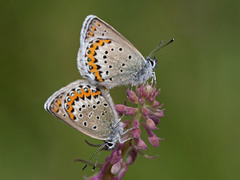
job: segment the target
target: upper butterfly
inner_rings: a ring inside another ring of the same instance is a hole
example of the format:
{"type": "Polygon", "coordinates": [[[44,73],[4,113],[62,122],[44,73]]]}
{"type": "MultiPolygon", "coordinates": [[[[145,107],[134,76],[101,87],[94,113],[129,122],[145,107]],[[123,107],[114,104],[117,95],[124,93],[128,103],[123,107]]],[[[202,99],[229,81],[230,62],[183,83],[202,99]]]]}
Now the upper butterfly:
{"type": "Polygon", "coordinates": [[[81,32],[80,43],[80,47],[77,60],[79,70],[82,76],[88,79],[91,83],[99,85],[104,86],[109,89],[121,85],[135,85],[140,84],[146,82],[150,78],[155,76],[153,70],[156,65],[156,61],[149,56],[145,59],[139,51],[125,38],[117,31],[111,26],[99,18],[93,15],[88,15],[85,20],[81,32]]]}

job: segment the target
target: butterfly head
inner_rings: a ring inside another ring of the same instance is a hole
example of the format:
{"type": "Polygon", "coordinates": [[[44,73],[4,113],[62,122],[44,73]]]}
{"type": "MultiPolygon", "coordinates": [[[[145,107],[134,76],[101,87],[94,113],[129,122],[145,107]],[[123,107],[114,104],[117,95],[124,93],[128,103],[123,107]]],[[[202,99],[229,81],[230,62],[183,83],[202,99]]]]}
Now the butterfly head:
{"type": "Polygon", "coordinates": [[[157,60],[154,56],[153,58],[149,56],[146,58],[146,59],[149,67],[153,70],[156,68],[157,64],[157,60]]]}
{"type": "Polygon", "coordinates": [[[115,147],[118,141],[120,141],[121,137],[120,136],[120,132],[124,131],[123,130],[122,125],[122,123],[118,123],[114,126],[116,127],[111,127],[112,130],[109,136],[109,139],[104,141],[105,142],[105,146],[106,150],[113,150],[115,147]]]}
{"type": "Polygon", "coordinates": [[[105,146],[106,150],[110,150],[109,151],[114,149],[116,145],[116,142],[115,142],[111,140],[107,140],[109,141],[105,141],[105,146]]]}

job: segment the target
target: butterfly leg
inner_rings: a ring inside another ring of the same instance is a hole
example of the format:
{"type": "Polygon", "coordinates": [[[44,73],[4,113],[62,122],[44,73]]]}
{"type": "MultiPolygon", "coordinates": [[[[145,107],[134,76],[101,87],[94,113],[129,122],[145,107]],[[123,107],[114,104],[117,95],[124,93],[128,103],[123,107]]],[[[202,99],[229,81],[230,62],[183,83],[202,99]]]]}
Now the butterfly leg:
{"type": "Polygon", "coordinates": [[[154,85],[153,83],[157,84],[156,83],[156,73],[154,72],[152,72],[152,77],[151,84],[154,85]]]}
{"type": "Polygon", "coordinates": [[[128,132],[136,128],[129,128],[131,129],[127,129],[126,131],[122,131],[124,130],[122,129],[119,130],[120,135],[122,135],[122,136],[126,134],[128,132]]]}
{"type": "Polygon", "coordinates": [[[124,143],[129,140],[134,139],[132,137],[122,140],[122,137],[121,136],[125,135],[125,134],[133,129],[134,129],[136,128],[131,128],[125,131],[122,130],[124,129],[120,129],[119,132],[118,139],[120,143],[124,143]]]}
{"type": "Polygon", "coordinates": [[[132,138],[128,138],[124,140],[123,141],[119,135],[119,141],[121,144],[124,143],[129,140],[134,139],[131,137],[132,138]]]}

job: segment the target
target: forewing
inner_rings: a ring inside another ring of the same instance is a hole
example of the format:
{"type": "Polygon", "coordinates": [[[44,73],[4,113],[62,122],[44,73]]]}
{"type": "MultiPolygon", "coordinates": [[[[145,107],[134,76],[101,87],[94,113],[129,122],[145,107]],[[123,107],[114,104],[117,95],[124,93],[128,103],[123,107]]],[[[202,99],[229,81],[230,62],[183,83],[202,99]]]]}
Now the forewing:
{"type": "Polygon", "coordinates": [[[117,84],[123,82],[126,84],[131,82],[132,79],[135,74],[134,73],[138,72],[142,69],[146,62],[144,58],[141,54],[131,43],[112,27],[102,20],[96,16],[90,15],[85,19],[81,33],[80,43],[80,47],[78,55],[78,65],[81,75],[93,81],[97,82],[101,84],[117,84]]]}
{"type": "Polygon", "coordinates": [[[104,140],[108,139],[108,137],[112,130],[116,118],[117,118],[115,110],[113,108],[111,97],[106,94],[105,90],[89,84],[87,81],[80,80],[72,83],[56,92],[49,98],[45,104],[45,109],[61,120],[62,120],[74,128],[83,133],[93,138],[104,140]]]}

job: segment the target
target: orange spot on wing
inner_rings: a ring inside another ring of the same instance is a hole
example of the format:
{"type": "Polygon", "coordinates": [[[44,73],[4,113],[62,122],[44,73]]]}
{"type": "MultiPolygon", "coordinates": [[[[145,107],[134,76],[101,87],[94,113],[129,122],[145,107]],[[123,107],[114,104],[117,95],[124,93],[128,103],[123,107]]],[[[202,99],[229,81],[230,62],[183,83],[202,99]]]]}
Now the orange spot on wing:
{"type": "Polygon", "coordinates": [[[92,96],[91,95],[92,93],[90,88],[88,88],[88,92],[86,93],[84,90],[83,92],[86,97],[92,96]]]}
{"type": "Polygon", "coordinates": [[[93,32],[94,30],[95,32],[96,28],[94,26],[91,28],[93,32]]]}
{"type": "Polygon", "coordinates": [[[62,101],[63,100],[58,100],[57,102],[57,106],[60,106],[62,101]]]}
{"type": "Polygon", "coordinates": [[[73,120],[74,119],[74,115],[71,113],[69,114],[71,119],[73,120]]]}
{"type": "Polygon", "coordinates": [[[93,93],[92,94],[93,98],[94,97],[102,93],[100,92],[102,91],[98,91],[93,93]]]}
{"type": "Polygon", "coordinates": [[[100,26],[100,23],[98,22],[95,23],[97,24],[95,25],[100,26]]]}
{"type": "Polygon", "coordinates": [[[100,41],[95,43],[99,46],[102,46],[104,42],[102,41],[104,40],[98,40],[100,41]]]}
{"type": "Polygon", "coordinates": [[[95,33],[91,32],[89,34],[92,38],[94,34],[95,33]]]}
{"type": "Polygon", "coordinates": [[[110,43],[112,41],[110,40],[104,40],[105,43],[110,43]]]}
{"type": "Polygon", "coordinates": [[[56,107],[54,107],[54,112],[58,112],[60,110],[56,107]]]}

